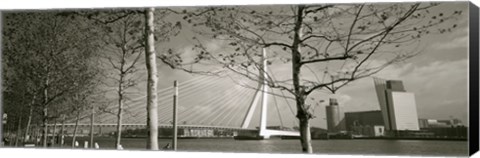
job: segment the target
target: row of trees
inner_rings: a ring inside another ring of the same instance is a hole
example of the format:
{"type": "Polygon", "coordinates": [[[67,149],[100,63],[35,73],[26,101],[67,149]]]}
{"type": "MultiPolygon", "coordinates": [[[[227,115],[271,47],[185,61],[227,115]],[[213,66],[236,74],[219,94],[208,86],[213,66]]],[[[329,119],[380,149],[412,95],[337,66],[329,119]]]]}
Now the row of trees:
{"type": "Polygon", "coordinates": [[[373,75],[391,64],[408,59],[419,53],[415,46],[424,35],[442,33],[454,29],[457,25],[445,22],[453,19],[462,12],[443,13],[430,11],[439,3],[405,3],[399,4],[311,5],[302,5],[269,7],[261,6],[223,7],[143,9],[122,9],[91,11],[53,11],[6,13],[3,30],[3,83],[4,111],[10,115],[6,131],[10,133],[24,129],[25,137],[30,133],[32,124],[41,125],[43,133],[43,146],[47,146],[47,123],[57,124],[57,119],[78,121],[86,115],[101,112],[112,112],[117,116],[117,134],[115,146],[121,145],[122,117],[130,88],[137,86],[139,82],[146,81],[147,124],[149,130],[148,149],[158,150],[157,107],[157,59],[169,67],[192,73],[218,74],[212,68],[233,72],[247,79],[258,80],[263,70],[261,50],[266,48],[270,52],[266,58],[268,64],[285,65],[290,69],[283,71],[273,68],[265,79],[269,87],[279,89],[288,93],[295,99],[301,135],[300,139],[302,150],[308,153],[312,152],[309,121],[314,117],[312,111],[318,95],[315,91],[324,90],[334,93],[353,81],[373,75]],[[183,40],[182,47],[168,41],[178,35],[189,36],[189,40],[183,40]],[[191,46],[195,54],[182,55],[185,44],[191,46]],[[115,92],[115,101],[105,99],[105,94],[115,92]],[[164,48],[161,52],[155,54],[155,45],[164,48]],[[274,71],[286,74],[277,78],[273,75],[274,71]],[[115,108],[111,108],[108,104],[114,102],[115,108]],[[140,68],[140,64],[145,64],[145,69],[140,68]]]}
{"type": "Polygon", "coordinates": [[[84,41],[95,41],[95,32],[88,33],[87,24],[74,19],[70,19],[59,16],[54,12],[43,12],[41,13],[9,13],[4,18],[3,34],[5,39],[3,43],[3,78],[4,110],[9,116],[10,123],[17,123],[25,128],[25,136],[28,136],[32,124],[42,124],[43,130],[42,145],[47,146],[47,124],[54,122],[64,114],[75,112],[79,114],[88,105],[87,101],[95,89],[95,85],[99,69],[95,67],[97,45],[93,42],[84,41]],[[25,120],[22,125],[21,119],[25,120]]]}
{"type": "MultiPolygon", "coordinates": [[[[155,32],[153,8],[142,10],[114,10],[92,11],[71,11],[67,12],[55,11],[6,13],[3,34],[6,40],[4,43],[3,74],[4,79],[5,113],[9,114],[9,119],[7,127],[14,126],[19,129],[24,129],[24,141],[30,141],[26,138],[31,134],[30,125],[35,124],[42,127],[42,145],[46,148],[48,137],[48,125],[53,123],[56,128],[58,118],[75,122],[72,145],[74,145],[79,120],[95,113],[104,112],[116,113],[118,126],[115,146],[119,148],[122,128],[122,117],[124,110],[124,103],[128,98],[128,90],[138,84],[142,78],[138,77],[139,64],[142,60],[146,66],[148,78],[147,83],[147,108],[149,112],[149,121],[151,140],[148,144],[148,148],[158,150],[156,129],[157,125],[156,94],[157,77],[154,44],[155,39],[166,39],[176,31],[179,25],[173,25],[168,22],[159,22],[163,26],[155,32]],[[117,111],[108,106],[113,101],[104,98],[113,90],[116,94],[117,111]],[[27,123],[19,121],[23,118],[28,118],[27,123]],[[145,52],[145,59],[140,58],[145,52]]],[[[14,133],[13,128],[7,128],[6,133],[14,133]]],[[[167,40],[156,40],[162,42],[167,40]]],[[[15,140],[21,136],[17,135],[15,140]]]]}

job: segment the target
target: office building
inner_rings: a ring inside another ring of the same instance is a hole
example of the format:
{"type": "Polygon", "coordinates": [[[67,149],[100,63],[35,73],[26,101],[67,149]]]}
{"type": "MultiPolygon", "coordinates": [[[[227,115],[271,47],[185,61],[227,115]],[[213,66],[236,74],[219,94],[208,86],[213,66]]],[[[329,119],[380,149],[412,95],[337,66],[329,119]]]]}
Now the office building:
{"type": "Polygon", "coordinates": [[[376,91],[382,114],[383,119],[385,124],[385,129],[388,131],[415,131],[419,130],[419,125],[417,112],[415,98],[414,94],[406,91],[403,85],[402,81],[390,80],[385,80],[377,78],[374,78],[374,82],[376,91]]]}
{"type": "Polygon", "coordinates": [[[330,100],[329,106],[326,106],[326,112],[327,126],[328,132],[338,132],[339,124],[341,120],[340,119],[340,111],[337,100],[333,98],[330,98],[329,102],[330,100]]]}

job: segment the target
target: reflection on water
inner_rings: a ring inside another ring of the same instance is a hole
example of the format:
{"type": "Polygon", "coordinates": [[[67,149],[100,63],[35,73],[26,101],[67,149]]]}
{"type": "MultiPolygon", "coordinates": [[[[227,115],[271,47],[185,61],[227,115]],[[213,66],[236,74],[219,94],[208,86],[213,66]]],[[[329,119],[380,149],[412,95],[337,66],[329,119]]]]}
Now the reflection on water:
{"type": "MultiPolygon", "coordinates": [[[[324,154],[351,154],[374,155],[415,155],[438,156],[467,156],[468,152],[468,141],[452,141],[398,140],[313,140],[312,145],[315,153],[324,154]]],[[[239,141],[231,139],[178,139],[178,151],[198,151],[221,152],[245,152],[268,153],[301,153],[301,149],[299,140],[282,140],[278,139],[264,140],[245,140],[239,141]]],[[[144,150],[146,145],[145,139],[124,138],[121,143],[125,149],[144,150]]],[[[101,148],[112,148],[114,143],[114,138],[95,139],[101,148]]],[[[159,146],[161,147],[172,141],[165,139],[159,139],[159,146]]],[[[81,137],[79,141],[85,141],[81,137]]]]}

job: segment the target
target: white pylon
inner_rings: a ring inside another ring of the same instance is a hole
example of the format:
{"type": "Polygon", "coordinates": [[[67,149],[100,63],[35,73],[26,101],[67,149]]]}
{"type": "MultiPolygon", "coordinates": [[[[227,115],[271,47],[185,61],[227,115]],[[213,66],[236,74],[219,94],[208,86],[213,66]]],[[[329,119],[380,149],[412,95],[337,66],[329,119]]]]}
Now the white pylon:
{"type": "Polygon", "coordinates": [[[267,131],[267,115],[268,95],[268,87],[267,76],[268,78],[267,71],[267,63],[266,52],[266,48],[263,48],[262,57],[262,80],[263,84],[262,93],[262,104],[261,109],[260,128],[259,134],[261,137],[262,135],[264,139],[268,139],[270,136],[267,131]]]}

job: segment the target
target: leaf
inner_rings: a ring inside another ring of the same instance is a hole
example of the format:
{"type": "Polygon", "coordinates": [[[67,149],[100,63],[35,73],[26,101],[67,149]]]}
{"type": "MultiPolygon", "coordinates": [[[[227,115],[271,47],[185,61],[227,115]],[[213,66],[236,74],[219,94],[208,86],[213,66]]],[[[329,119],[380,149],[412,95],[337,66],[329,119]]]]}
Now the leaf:
{"type": "Polygon", "coordinates": [[[388,16],[384,14],[383,15],[382,13],[381,18],[384,20],[388,19],[388,16]]]}

